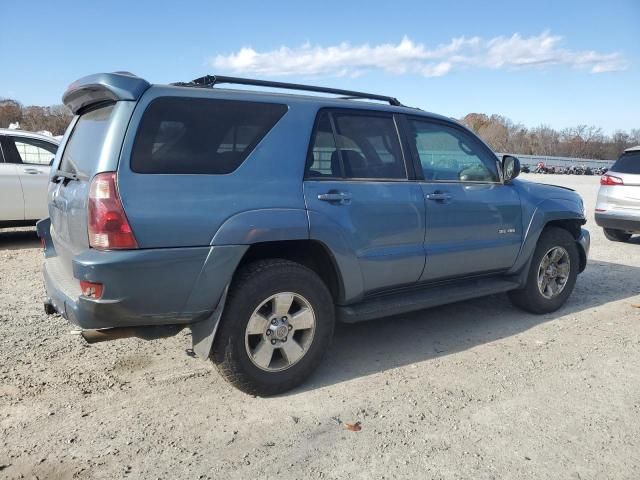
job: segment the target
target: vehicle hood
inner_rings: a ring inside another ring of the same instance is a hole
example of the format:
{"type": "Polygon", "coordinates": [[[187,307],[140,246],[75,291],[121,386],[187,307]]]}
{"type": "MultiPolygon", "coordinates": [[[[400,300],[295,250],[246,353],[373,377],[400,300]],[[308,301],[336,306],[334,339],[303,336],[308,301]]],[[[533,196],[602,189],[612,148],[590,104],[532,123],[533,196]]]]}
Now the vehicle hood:
{"type": "Polygon", "coordinates": [[[570,188],[556,185],[539,183],[525,180],[514,180],[513,183],[517,185],[519,190],[541,198],[542,199],[551,197],[556,198],[560,198],[573,199],[580,198],[576,191],[570,188]]]}
{"type": "Polygon", "coordinates": [[[552,200],[561,201],[566,204],[568,203],[574,205],[573,210],[584,216],[584,208],[582,199],[578,193],[574,190],[569,188],[555,185],[551,185],[516,179],[513,182],[517,187],[522,197],[532,204],[537,205],[547,200],[552,200]]]}

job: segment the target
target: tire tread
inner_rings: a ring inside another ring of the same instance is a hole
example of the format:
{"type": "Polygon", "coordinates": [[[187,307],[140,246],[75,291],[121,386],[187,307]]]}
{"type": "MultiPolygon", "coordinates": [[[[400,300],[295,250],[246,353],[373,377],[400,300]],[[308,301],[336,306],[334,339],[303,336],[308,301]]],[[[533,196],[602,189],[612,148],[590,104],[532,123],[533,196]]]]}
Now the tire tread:
{"type": "Polygon", "coordinates": [[[574,238],[571,233],[561,227],[547,227],[541,234],[532,258],[525,286],[521,289],[508,292],[508,296],[511,302],[516,306],[531,313],[540,314],[550,313],[560,308],[567,300],[574,288],[579,267],[579,252],[574,238]],[[566,248],[570,256],[571,268],[568,284],[558,297],[547,299],[538,291],[537,276],[538,265],[543,254],[554,246],[562,246],[566,248]]]}
{"type": "Polygon", "coordinates": [[[241,391],[252,395],[267,396],[287,391],[303,382],[318,365],[322,359],[322,355],[318,355],[314,358],[295,374],[286,380],[275,384],[257,383],[245,370],[234,354],[232,346],[233,336],[238,335],[234,328],[233,314],[244,297],[251,294],[247,289],[254,288],[272,272],[282,274],[287,272],[291,275],[303,275],[318,288],[331,304],[331,315],[328,336],[332,338],[333,330],[333,301],[328,289],[317,274],[306,266],[284,259],[273,258],[255,261],[244,266],[238,271],[229,291],[226,304],[219,331],[216,336],[210,358],[215,365],[219,373],[229,382],[241,391]]]}

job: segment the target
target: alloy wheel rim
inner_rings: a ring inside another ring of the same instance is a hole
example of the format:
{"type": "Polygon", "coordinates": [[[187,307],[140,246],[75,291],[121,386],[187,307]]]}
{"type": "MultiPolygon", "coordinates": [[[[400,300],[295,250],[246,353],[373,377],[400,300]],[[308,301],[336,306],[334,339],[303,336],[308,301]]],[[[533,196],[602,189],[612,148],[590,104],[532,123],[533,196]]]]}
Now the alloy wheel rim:
{"type": "Polygon", "coordinates": [[[300,294],[289,292],[282,292],[271,296],[259,304],[251,316],[247,325],[245,333],[245,345],[247,354],[252,363],[260,369],[269,372],[276,372],[286,370],[300,361],[307,353],[312,343],[316,327],[316,319],[314,310],[308,300],[300,294]]]}
{"type": "Polygon", "coordinates": [[[542,258],[539,266],[537,280],[538,288],[542,296],[548,299],[556,298],[564,289],[568,281],[571,269],[571,264],[569,255],[566,249],[560,246],[556,246],[548,250],[542,258]]]}

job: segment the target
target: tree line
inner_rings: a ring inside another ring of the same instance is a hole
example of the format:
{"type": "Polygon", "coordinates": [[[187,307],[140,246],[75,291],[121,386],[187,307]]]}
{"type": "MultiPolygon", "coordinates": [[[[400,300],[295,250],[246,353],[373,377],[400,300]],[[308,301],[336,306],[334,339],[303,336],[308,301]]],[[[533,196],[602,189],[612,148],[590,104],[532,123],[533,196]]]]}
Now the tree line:
{"type": "MultiPolygon", "coordinates": [[[[605,135],[600,127],[584,125],[557,130],[545,125],[533,128],[528,128],[503,116],[470,113],[460,121],[486,141],[494,151],[502,153],[554,156],[614,160],[628,147],[640,145],[640,128],[632,129],[628,132],[617,131],[611,135],[605,135]]],[[[24,106],[14,99],[0,99],[0,128],[8,128],[10,124],[18,124],[21,129],[32,131],[47,131],[55,135],[62,135],[73,117],[71,112],[65,105],[43,106],[24,106]]]]}
{"type": "Polygon", "coordinates": [[[11,99],[0,99],[0,128],[7,128],[12,124],[18,124],[20,129],[38,132],[43,131],[47,131],[55,136],[63,134],[73,117],[71,111],[64,105],[57,105],[45,107],[39,106],[24,106],[18,101],[11,99]]]}
{"type": "Polygon", "coordinates": [[[601,128],[587,125],[583,125],[557,130],[545,125],[533,128],[527,128],[523,125],[499,115],[489,115],[477,113],[470,113],[460,120],[461,122],[485,140],[495,152],[534,155],[558,156],[610,160],[615,160],[627,148],[640,145],[640,128],[632,129],[627,132],[619,130],[611,135],[606,135],[601,128]]]}

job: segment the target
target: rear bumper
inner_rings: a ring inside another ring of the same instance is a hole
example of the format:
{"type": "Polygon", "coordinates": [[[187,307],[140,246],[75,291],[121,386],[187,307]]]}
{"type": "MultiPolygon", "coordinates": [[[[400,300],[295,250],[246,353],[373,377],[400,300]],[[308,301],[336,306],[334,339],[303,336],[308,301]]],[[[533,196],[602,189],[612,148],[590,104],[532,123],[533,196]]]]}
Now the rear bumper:
{"type": "Polygon", "coordinates": [[[225,246],[170,249],[115,251],[104,252],[89,250],[73,258],[71,268],[57,255],[46,258],[43,270],[46,291],[50,302],[59,313],[72,323],[84,329],[177,324],[188,324],[209,316],[216,306],[239,261],[246,250],[246,246],[225,246]],[[80,280],[103,283],[104,287],[102,299],[94,299],[83,296],[79,284],[80,280]]]}
{"type": "Polygon", "coordinates": [[[640,211],[638,215],[632,215],[628,213],[597,213],[596,211],[595,216],[596,224],[601,227],[611,229],[620,230],[633,233],[640,232],[640,211]]]}

